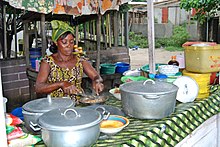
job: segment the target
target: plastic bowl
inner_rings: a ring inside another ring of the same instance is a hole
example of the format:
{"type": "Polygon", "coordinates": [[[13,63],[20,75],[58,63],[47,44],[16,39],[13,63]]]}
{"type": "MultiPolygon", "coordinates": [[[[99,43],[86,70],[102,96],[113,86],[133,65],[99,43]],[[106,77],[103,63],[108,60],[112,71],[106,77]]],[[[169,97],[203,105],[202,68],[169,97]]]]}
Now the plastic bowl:
{"type": "Polygon", "coordinates": [[[160,65],[158,68],[159,73],[164,74],[168,76],[174,75],[179,72],[179,67],[175,65],[160,65]]]}
{"type": "Polygon", "coordinates": [[[100,70],[101,74],[114,74],[115,73],[116,65],[114,64],[109,63],[105,63],[100,65],[101,66],[100,70]]]}
{"type": "Polygon", "coordinates": [[[116,67],[116,71],[114,72],[119,73],[124,73],[124,72],[129,70],[130,68],[130,64],[123,62],[119,62],[115,63],[116,67]]]}
{"type": "MultiPolygon", "coordinates": [[[[150,68],[149,70],[149,64],[143,66],[142,65],[141,70],[145,72],[149,72],[150,68]]],[[[166,64],[160,63],[156,63],[155,66],[155,70],[157,71],[159,66],[164,65],[168,65],[166,64]]]]}
{"type": "Polygon", "coordinates": [[[110,115],[107,120],[103,120],[100,125],[100,131],[105,134],[109,135],[113,135],[119,132],[129,124],[129,120],[126,118],[122,116],[118,115],[110,115]]]}
{"type": "Polygon", "coordinates": [[[109,91],[113,96],[119,100],[121,100],[121,96],[119,88],[112,88],[114,89],[110,89],[109,91]]]}

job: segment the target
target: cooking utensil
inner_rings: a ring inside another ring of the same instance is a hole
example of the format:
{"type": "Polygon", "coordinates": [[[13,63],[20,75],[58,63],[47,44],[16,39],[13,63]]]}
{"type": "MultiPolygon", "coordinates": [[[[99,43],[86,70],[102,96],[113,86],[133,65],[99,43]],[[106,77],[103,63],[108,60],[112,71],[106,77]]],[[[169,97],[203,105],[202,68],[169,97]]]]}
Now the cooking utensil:
{"type": "Polygon", "coordinates": [[[42,138],[44,142],[47,146],[58,147],[71,147],[69,146],[75,147],[90,146],[95,143],[99,136],[100,132],[100,123],[103,119],[107,119],[109,112],[107,115],[103,115],[104,112],[105,114],[105,110],[101,113],[98,111],[90,109],[83,107],[85,108],[64,109],[66,108],[55,109],[45,113],[41,116],[39,117],[38,122],[39,125],[41,129],[41,132],[42,138]]]}
{"type": "Polygon", "coordinates": [[[69,98],[51,98],[49,94],[47,98],[42,98],[30,101],[26,103],[22,106],[22,111],[24,118],[25,126],[27,129],[29,131],[34,134],[38,134],[40,133],[39,129],[37,130],[30,126],[36,126],[37,124],[37,119],[44,113],[57,108],[68,108],[72,106],[73,107],[75,106],[75,102],[73,101],[69,98]],[[33,125],[30,125],[31,124],[33,125]]]}
{"type": "Polygon", "coordinates": [[[108,112],[112,115],[116,115],[125,116],[124,112],[120,109],[120,108],[108,105],[92,105],[85,107],[91,109],[96,110],[98,108],[102,107],[108,112]]]}
{"type": "Polygon", "coordinates": [[[108,96],[102,95],[88,95],[84,97],[81,97],[79,100],[79,101],[84,104],[97,104],[104,103],[108,98],[108,96]]]}
{"type": "Polygon", "coordinates": [[[196,98],[199,92],[199,87],[195,80],[187,76],[183,76],[178,78],[174,81],[173,85],[174,84],[179,87],[179,90],[178,90],[176,99],[179,101],[184,103],[189,102],[193,102],[196,98]]]}
{"type": "Polygon", "coordinates": [[[141,81],[135,81],[122,84],[120,87],[122,103],[122,110],[128,115],[132,117],[143,119],[160,119],[170,115],[174,110],[175,109],[176,99],[177,92],[178,88],[176,85],[169,83],[165,82],[161,82],[150,80],[146,80],[145,82],[141,81]]]}

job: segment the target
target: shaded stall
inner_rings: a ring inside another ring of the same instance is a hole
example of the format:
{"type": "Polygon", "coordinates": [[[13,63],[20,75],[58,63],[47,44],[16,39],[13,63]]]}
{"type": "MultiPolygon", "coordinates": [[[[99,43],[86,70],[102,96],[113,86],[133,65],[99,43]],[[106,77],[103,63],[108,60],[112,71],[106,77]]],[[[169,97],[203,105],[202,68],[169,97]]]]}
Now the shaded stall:
{"type": "MultiPolygon", "coordinates": [[[[25,0],[21,1],[16,1],[6,0],[14,7],[23,9],[28,10],[22,18],[24,25],[23,42],[27,67],[27,73],[29,80],[31,99],[36,98],[34,87],[35,82],[37,73],[36,69],[38,64],[36,64],[37,57],[43,57],[46,53],[46,49],[48,48],[47,35],[51,30],[50,21],[55,19],[69,22],[71,26],[75,27],[76,43],[79,47],[80,45],[86,53],[86,55],[99,73],[101,63],[115,63],[119,61],[130,63],[130,59],[128,51],[128,12],[123,12],[121,13],[117,11],[119,9],[119,5],[123,4],[127,2],[127,0],[117,1],[97,1],[97,0],[86,2],[88,1],[75,1],[67,3],[54,3],[54,1],[46,1],[42,3],[35,1],[30,2],[25,0]],[[41,41],[39,46],[38,42],[40,39],[41,41]],[[30,36],[32,34],[34,41],[30,36]],[[36,48],[36,50],[32,51],[33,48],[36,48]],[[39,51],[40,53],[35,53],[39,51]],[[40,48],[40,51],[37,49],[40,48]],[[37,55],[41,54],[41,56],[37,55]]],[[[102,75],[104,80],[104,84],[107,85],[106,90],[108,90],[114,86],[114,84],[120,82],[121,74],[111,74],[109,75],[102,75]]],[[[84,87],[87,87],[90,82],[86,76],[85,78],[84,87]]]]}

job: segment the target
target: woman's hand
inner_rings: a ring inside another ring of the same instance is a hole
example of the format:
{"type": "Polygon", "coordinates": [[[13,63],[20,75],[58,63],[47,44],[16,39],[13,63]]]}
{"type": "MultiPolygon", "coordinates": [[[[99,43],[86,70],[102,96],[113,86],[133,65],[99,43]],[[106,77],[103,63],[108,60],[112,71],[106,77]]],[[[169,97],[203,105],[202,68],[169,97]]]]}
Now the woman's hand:
{"type": "Polygon", "coordinates": [[[69,82],[65,81],[63,81],[62,84],[61,88],[63,89],[64,93],[68,95],[73,94],[77,94],[81,92],[81,91],[74,86],[74,85],[69,82]]]}
{"type": "Polygon", "coordinates": [[[99,82],[93,82],[93,88],[95,91],[97,95],[100,95],[98,94],[104,90],[104,86],[103,83],[99,82]]]}

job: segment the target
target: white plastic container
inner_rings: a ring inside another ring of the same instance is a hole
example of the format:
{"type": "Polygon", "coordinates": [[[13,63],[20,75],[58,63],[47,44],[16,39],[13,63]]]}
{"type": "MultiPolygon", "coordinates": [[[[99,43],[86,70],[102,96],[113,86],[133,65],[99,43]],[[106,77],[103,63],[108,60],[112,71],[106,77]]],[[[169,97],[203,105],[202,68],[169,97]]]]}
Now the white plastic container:
{"type": "Polygon", "coordinates": [[[4,112],[6,112],[6,104],[8,100],[7,98],[3,97],[3,104],[4,112]]]}

